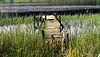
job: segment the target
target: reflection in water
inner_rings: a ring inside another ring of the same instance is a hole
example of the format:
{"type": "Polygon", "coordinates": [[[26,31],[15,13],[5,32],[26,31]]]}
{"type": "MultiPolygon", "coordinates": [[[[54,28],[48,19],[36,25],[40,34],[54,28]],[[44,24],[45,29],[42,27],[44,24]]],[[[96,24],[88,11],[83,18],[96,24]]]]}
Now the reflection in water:
{"type": "Polygon", "coordinates": [[[53,5],[51,4],[58,5],[100,5],[100,0],[0,0],[0,3],[19,3],[17,2],[22,3],[28,2],[27,3],[31,2],[32,4],[32,2],[35,3],[41,3],[39,4],[44,3],[48,3],[44,5],[53,5]]]}

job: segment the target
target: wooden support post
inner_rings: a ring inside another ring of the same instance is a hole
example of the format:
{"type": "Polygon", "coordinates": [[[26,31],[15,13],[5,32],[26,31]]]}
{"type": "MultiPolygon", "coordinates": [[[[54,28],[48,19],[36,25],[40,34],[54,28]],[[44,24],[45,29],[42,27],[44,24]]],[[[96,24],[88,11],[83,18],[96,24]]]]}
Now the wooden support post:
{"type": "Polygon", "coordinates": [[[47,19],[46,15],[47,16],[45,13],[45,20],[47,19]]]}
{"type": "Polygon", "coordinates": [[[45,30],[42,30],[42,35],[43,41],[46,37],[46,35],[45,30]]]}
{"type": "Polygon", "coordinates": [[[61,14],[59,17],[59,22],[61,27],[61,14]]]}
{"type": "Polygon", "coordinates": [[[35,17],[35,13],[33,16],[33,21],[35,25],[35,20],[36,22],[35,17]]]}
{"type": "Polygon", "coordinates": [[[69,34],[67,32],[66,37],[65,49],[68,48],[69,48],[69,34]]]}
{"type": "Polygon", "coordinates": [[[43,40],[45,35],[44,34],[44,30],[42,30],[42,36],[43,40]]]}
{"type": "Polygon", "coordinates": [[[61,27],[65,27],[61,24],[61,15],[59,15],[58,18],[56,18],[60,24],[60,33],[62,29],[61,27]]]}
{"type": "Polygon", "coordinates": [[[41,12],[39,16],[40,22],[42,21],[42,17],[41,12]]]}
{"type": "Polygon", "coordinates": [[[39,25],[39,19],[37,19],[37,28],[39,25]]]}
{"type": "Polygon", "coordinates": [[[34,36],[35,34],[35,13],[33,16],[34,28],[34,36]]]}
{"type": "MultiPolygon", "coordinates": [[[[45,54],[46,52],[46,47],[45,49],[46,44],[45,40],[46,36],[45,38],[45,32],[46,31],[42,30],[42,34],[43,42],[43,48],[45,48],[43,53],[45,54]]],[[[42,56],[45,57],[45,55],[42,56]]]]}
{"type": "Polygon", "coordinates": [[[44,27],[46,27],[45,20],[47,19],[47,15],[45,13],[44,25],[44,27]]]}
{"type": "Polygon", "coordinates": [[[43,19],[44,25],[44,30],[42,30],[42,35],[44,40],[46,38],[45,27],[46,29],[45,23],[46,17],[46,13],[45,15],[45,19],[43,19]]]}

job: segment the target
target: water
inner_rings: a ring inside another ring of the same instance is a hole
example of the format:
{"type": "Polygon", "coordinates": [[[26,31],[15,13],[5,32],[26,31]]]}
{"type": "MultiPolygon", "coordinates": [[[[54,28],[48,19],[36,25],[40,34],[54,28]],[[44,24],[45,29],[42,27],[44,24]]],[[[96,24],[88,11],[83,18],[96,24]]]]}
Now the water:
{"type": "Polygon", "coordinates": [[[38,5],[38,4],[41,4],[41,5],[44,4],[44,5],[98,5],[99,4],[100,5],[100,0],[22,0],[20,1],[20,0],[0,0],[0,3],[18,3],[19,2],[19,3],[34,3],[38,5]],[[23,1],[23,2],[22,1],[23,1]]]}

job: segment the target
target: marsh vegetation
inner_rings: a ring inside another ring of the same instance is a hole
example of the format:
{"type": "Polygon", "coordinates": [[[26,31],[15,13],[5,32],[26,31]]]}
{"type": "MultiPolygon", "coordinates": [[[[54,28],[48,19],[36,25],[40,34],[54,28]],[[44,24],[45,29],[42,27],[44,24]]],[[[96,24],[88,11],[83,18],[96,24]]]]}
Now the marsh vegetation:
{"type": "MultiPolygon", "coordinates": [[[[49,43],[45,43],[45,40],[43,40],[42,35],[41,28],[37,29],[36,28],[34,32],[34,28],[33,15],[27,16],[18,16],[18,15],[10,17],[11,16],[5,15],[2,14],[0,17],[0,56],[3,57],[12,57],[10,56],[14,57],[18,56],[19,57],[60,57],[61,53],[61,45],[53,45],[49,43]]],[[[67,48],[64,50],[64,54],[67,56],[72,57],[97,57],[100,53],[100,14],[79,14],[81,15],[75,14],[77,15],[61,15],[61,19],[63,24],[66,28],[64,28],[68,31],[65,33],[69,33],[70,34],[69,39],[69,43],[70,44],[66,45],[67,48]]],[[[67,41],[66,37],[65,40],[67,41]]],[[[65,43],[67,44],[67,42],[65,43]]]]}

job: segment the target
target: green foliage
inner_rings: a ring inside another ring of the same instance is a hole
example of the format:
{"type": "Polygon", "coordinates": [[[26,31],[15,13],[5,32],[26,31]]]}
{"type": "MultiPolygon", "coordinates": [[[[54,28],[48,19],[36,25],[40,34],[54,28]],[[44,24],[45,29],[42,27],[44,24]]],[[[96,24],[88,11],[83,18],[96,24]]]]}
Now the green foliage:
{"type": "Polygon", "coordinates": [[[76,14],[74,15],[61,15],[61,18],[63,21],[68,20],[68,21],[73,20],[80,20],[93,19],[99,19],[100,18],[100,14],[79,14],[81,15],[76,14]]]}
{"type": "Polygon", "coordinates": [[[16,56],[23,57],[45,57],[56,56],[58,55],[51,55],[54,54],[61,54],[57,52],[55,52],[55,47],[50,44],[45,44],[45,43],[42,38],[42,37],[39,36],[41,35],[36,36],[38,35],[30,34],[31,35],[27,34],[25,36],[25,32],[21,32],[20,29],[17,33],[16,31],[16,34],[12,32],[10,32],[7,34],[6,34],[2,32],[2,35],[0,35],[0,57],[5,57],[3,56],[7,57],[8,56],[13,57],[11,56],[16,57],[16,56]]]}
{"type": "MultiPolygon", "coordinates": [[[[42,39],[41,32],[38,34],[28,34],[30,33],[24,34],[26,33],[19,30],[21,29],[17,28],[15,33],[11,31],[9,33],[1,32],[0,35],[0,57],[61,57],[59,56],[61,53],[61,45],[53,45],[49,43],[44,43],[46,42],[42,39]]],[[[98,28],[99,35],[98,33],[97,35],[97,31],[94,31],[93,33],[92,29],[87,29],[81,33],[80,32],[80,36],[70,36],[69,39],[69,44],[65,50],[65,55],[69,57],[97,57],[100,52],[100,28],[98,28]]],[[[19,17],[21,16],[15,17],[10,17],[8,16],[4,17],[4,15],[1,15],[0,21],[0,25],[6,25],[13,24],[11,25],[16,24],[26,23],[30,23],[34,22],[31,20],[33,20],[33,16],[29,15],[31,16],[19,17]]],[[[99,21],[100,21],[100,17],[99,16],[100,14],[91,14],[87,15],[83,14],[84,15],[80,14],[82,15],[62,15],[61,18],[63,21],[68,20],[68,21],[73,20],[90,20],[92,19],[94,23],[92,24],[96,25],[100,23],[99,21]],[[98,20],[96,20],[97,18],[98,20]],[[95,23],[94,21],[95,19],[95,23]]],[[[68,44],[67,42],[66,44],[68,44]]]]}
{"type": "MultiPolygon", "coordinates": [[[[59,57],[59,56],[61,53],[61,46],[53,45],[49,43],[46,44],[40,35],[39,33],[39,35],[35,34],[37,35],[31,34],[25,34],[25,32],[21,32],[21,31],[17,29],[19,31],[15,33],[11,32],[8,32],[10,33],[6,34],[3,32],[1,33],[0,38],[0,56],[2,57],[6,57],[10,56],[11,57],[11,56],[16,57],[16,56],[23,57],[33,57],[31,56],[38,57],[50,57],[54,56],[55,57],[59,57]]],[[[68,45],[66,50],[65,48],[65,54],[70,57],[75,57],[82,56],[86,57],[86,56],[90,57],[88,56],[92,57],[91,56],[95,57],[99,56],[97,55],[100,54],[100,35],[95,32],[94,32],[90,30],[89,31],[85,31],[81,33],[79,37],[75,36],[70,36],[69,39],[69,45],[68,45]]]]}
{"type": "Polygon", "coordinates": [[[24,16],[26,17],[22,16],[22,17],[15,15],[17,16],[7,16],[10,14],[5,14],[1,13],[0,18],[0,26],[9,25],[10,25],[23,24],[23,23],[27,24],[28,23],[33,23],[33,16],[32,15],[28,16],[24,16]]]}

